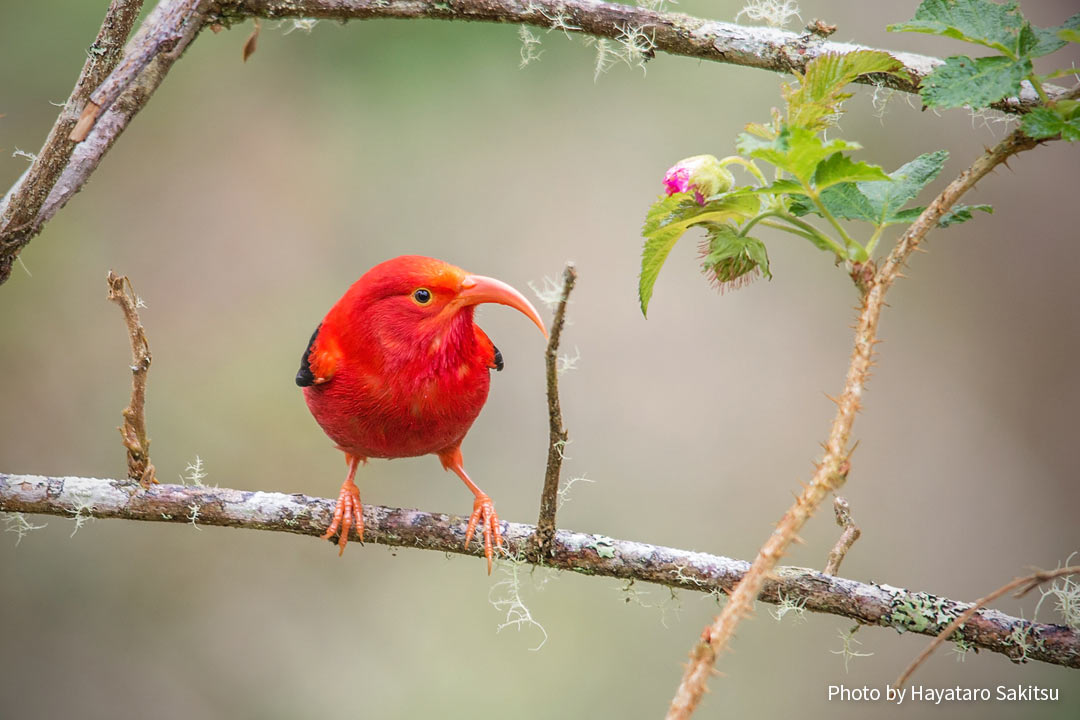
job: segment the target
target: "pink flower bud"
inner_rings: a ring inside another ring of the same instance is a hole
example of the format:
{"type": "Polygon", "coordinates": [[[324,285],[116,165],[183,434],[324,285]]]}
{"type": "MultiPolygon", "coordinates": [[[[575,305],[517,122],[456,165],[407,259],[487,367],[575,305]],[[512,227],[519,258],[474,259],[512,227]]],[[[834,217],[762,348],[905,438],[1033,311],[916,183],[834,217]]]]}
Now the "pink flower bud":
{"type": "Polygon", "coordinates": [[[663,182],[668,196],[678,193],[693,192],[696,202],[703,206],[707,197],[729,190],[734,185],[734,179],[730,172],[725,169],[714,156],[706,154],[683,159],[670,168],[665,175],[663,182]]]}

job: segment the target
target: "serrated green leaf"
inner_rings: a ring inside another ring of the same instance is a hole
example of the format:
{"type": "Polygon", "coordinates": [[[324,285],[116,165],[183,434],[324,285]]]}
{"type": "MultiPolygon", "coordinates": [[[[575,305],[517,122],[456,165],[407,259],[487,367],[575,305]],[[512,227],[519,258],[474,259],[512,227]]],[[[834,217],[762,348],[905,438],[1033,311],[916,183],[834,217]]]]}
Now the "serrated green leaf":
{"type": "MultiPolygon", "coordinates": [[[[889,181],[868,181],[853,183],[840,183],[821,192],[821,200],[831,214],[841,218],[867,221],[877,226],[885,226],[912,221],[923,209],[902,210],[903,206],[916,197],[923,188],[939,174],[948,156],[945,150],[919,156],[888,175],[889,181]]],[[[795,215],[819,214],[816,207],[807,200],[798,200],[792,204],[791,210],[795,215]]]]}
{"type": "Polygon", "coordinates": [[[739,138],[737,145],[739,152],[770,163],[794,176],[800,183],[809,184],[819,163],[833,153],[861,149],[859,144],[838,139],[834,139],[826,143],[813,131],[803,128],[785,125],[776,139],[771,141],[763,140],[744,133],[739,138]]]}
{"type": "Polygon", "coordinates": [[[917,10],[912,21],[888,26],[887,30],[894,32],[918,32],[944,36],[993,48],[1015,58],[1021,55],[1021,34],[1027,23],[1015,2],[1000,4],[983,0],[924,0],[917,10]]]}
{"type": "Polygon", "coordinates": [[[797,75],[799,82],[797,86],[784,85],[783,94],[788,106],[788,124],[793,127],[800,127],[815,131],[824,129],[830,124],[829,119],[839,112],[839,104],[852,95],[842,90],[861,75],[872,73],[907,76],[900,61],[883,51],[861,50],[844,54],[830,53],[822,55],[807,63],[803,73],[797,75]]]}
{"type": "Polygon", "coordinates": [[[722,288],[737,288],[753,277],[758,271],[771,279],[767,252],[764,244],[755,238],[739,235],[736,229],[730,225],[708,224],[706,228],[708,235],[707,249],[702,260],[702,269],[711,280],[722,288]]]}
{"type": "Polygon", "coordinates": [[[776,180],[773,184],[764,187],[752,186],[746,186],[735,189],[729,192],[728,195],[743,194],[749,194],[756,195],[771,194],[775,195],[786,194],[804,194],[804,189],[800,184],[792,180],[786,179],[776,180]]]}
{"type": "Polygon", "coordinates": [[[854,161],[841,153],[837,152],[829,156],[818,164],[814,172],[813,181],[814,187],[819,190],[844,182],[871,181],[881,181],[890,182],[889,176],[878,166],[859,161],[854,161]]]}
{"type": "Polygon", "coordinates": [[[969,106],[976,109],[988,106],[992,103],[1005,97],[1019,94],[1021,82],[1025,76],[1032,72],[1031,62],[1027,58],[1017,61],[1001,56],[996,56],[973,59],[966,56],[952,56],[921,81],[920,92],[924,103],[929,107],[950,108],[969,106]]]}
{"type": "Polygon", "coordinates": [[[734,192],[718,196],[703,205],[698,205],[691,193],[676,193],[670,196],[660,196],[647,213],[642,232],[645,239],[639,283],[639,298],[643,314],[647,315],[647,310],[659,272],[675,244],[689,227],[698,224],[746,219],[756,214],[760,208],[760,199],[755,195],[734,192]]]}
{"type": "Polygon", "coordinates": [[[1058,26],[1047,28],[1034,28],[1034,32],[1037,38],[1037,43],[1028,52],[1029,57],[1040,57],[1059,50],[1069,42],[1080,42],[1080,13],[1074,15],[1058,26]]]}
{"type": "Polygon", "coordinates": [[[905,205],[917,196],[923,188],[938,176],[948,158],[948,152],[941,150],[921,155],[889,174],[892,181],[888,183],[874,182],[857,183],[858,188],[878,211],[878,218],[888,221],[905,205]]]}
{"type": "Polygon", "coordinates": [[[1074,105],[1067,105],[1060,107],[1067,101],[1063,101],[1053,108],[1043,107],[1037,107],[1024,116],[1021,125],[1022,132],[1032,138],[1041,139],[1059,136],[1064,140],[1074,142],[1080,140],[1080,115],[1074,105]]]}
{"type": "Polygon", "coordinates": [[[979,204],[970,206],[956,205],[938,221],[938,226],[944,228],[971,220],[973,216],[972,213],[977,210],[991,214],[993,213],[993,207],[987,204],[979,204]]]}

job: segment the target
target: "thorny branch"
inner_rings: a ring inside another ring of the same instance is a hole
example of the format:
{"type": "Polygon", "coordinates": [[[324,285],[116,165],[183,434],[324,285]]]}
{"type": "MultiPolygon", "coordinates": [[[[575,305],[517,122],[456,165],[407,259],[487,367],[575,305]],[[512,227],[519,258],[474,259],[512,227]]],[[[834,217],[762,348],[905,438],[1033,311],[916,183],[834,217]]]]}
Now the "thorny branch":
{"type": "Polygon", "coordinates": [[[1015,596],[1021,597],[1043,583],[1062,576],[1080,574],[1080,566],[1067,566],[1050,571],[1039,571],[1023,577],[1019,577],[978,600],[946,626],[923,651],[904,671],[893,684],[894,689],[900,689],[920,665],[943,643],[949,639],[969,621],[979,609],[1014,589],[1020,588],[1015,596]]]}
{"type": "Polygon", "coordinates": [[[853,545],[860,537],[861,531],[854,522],[851,516],[849,504],[846,498],[838,496],[834,501],[834,511],[837,524],[844,529],[836,544],[829,553],[824,573],[828,575],[836,575],[842,562],[853,545]]]}
{"type": "MultiPolygon", "coordinates": [[[[26,512],[70,517],[78,506],[84,516],[190,524],[194,515],[198,525],[255,529],[320,537],[333,513],[333,500],[302,495],[163,484],[142,491],[130,481],[73,477],[49,477],[0,473],[0,512],[26,512]]],[[[741,560],[566,530],[557,530],[545,566],[591,575],[629,579],[715,595],[731,591],[747,573],[751,564],[741,560]]],[[[850,618],[861,623],[934,636],[943,627],[942,616],[952,619],[970,605],[927,593],[830,576],[807,568],[777,567],[765,583],[757,599],[771,603],[798,601],[808,610],[850,618]]],[[[958,633],[965,643],[1021,661],[1025,651],[1011,639],[1017,627],[1024,627],[1032,639],[1025,658],[1080,669],[1080,632],[1062,625],[1033,623],[990,609],[977,610],[958,633]]],[[[480,545],[463,546],[466,518],[413,510],[364,504],[365,542],[482,557],[480,545]]],[[[527,557],[535,526],[503,522],[506,551],[513,557],[527,557]]]]}
{"type": "Polygon", "coordinates": [[[684,720],[692,714],[704,693],[717,656],[728,647],[739,622],[753,612],[753,605],[768,577],[804,525],[827,496],[841,487],[846,479],[849,463],[851,430],[871,368],[878,324],[887,292],[912,254],[927,234],[953,205],[985,175],[1016,153],[1039,145],[1018,130],[987,151],[947,186],[905,231],[871,281],[862,291],[862,306],[857,320],[854,345],[843,392],[837,401],[838,408],[825,445],[826,451],[811,480],[782,518],[759,551],[750,570],[731,595],[725,607],[691,650],[690,660],[666,716],[668,720],[684,720]]]}
{"type": "Polygon", "coordinates": [[[110,271],[107,277],[108,299],[117,303],[124,314],[130,338],[132,353],[132,391],[130,403],[122,412],[124,423],[118,428],[127,449],[128,477],[140,483],[145,488],[156,482],[155,469],[150,460],[149,449],[150,441],[147,435],[145,416],[145,403],[147,376],[152,359],[147,338],[138,313],[139,300],[128,278],[110,271]]]}
{"type": "Polygon", "coordinates": [[[536,555],[542,559],[547,553],[554,535],[561,467],[568,435],[562,419],[558,387],[558,350],[565,319],[568,300],[576,281],[577,273],[573,263],[568,263],[564,271],[561,290],[552,325],[545,354],[547,400],[549,419],[549,445],[544,483],[542,491],[536,538],[536,555]]]}
{"type": "MultiPolygon", "coordinates": [[[[99,50],[102,62],[87,67],[31,169],[0,199],[0,285],[7,280],[17,255],[68,200],[83,187],[113,143],[160,85],[168,71],[203,27],[221,28],[252,18],[374,19],[379,18],[460,20],[518,24],[550,28],[623,42],[632,37],[643,62],[659,52],[780,72],[800,72],[809,61],[826,53],[848,53],[865,47],[829,41],[816,32],[801,34],[765,27],[749,27],[627,5],[578,0],[273,0],[161,0],[123,50],[122,60],[116,65],[116,50],[127,34],[142,2],[113,0],[98,40],[91,48],[91,62],[99,50]],[[81,120],[73,138],[85,138],[75,147],[70,141],[77,116],[81,120]]],[[[919,81],[941,63],[941,59],[907,53],[891,53],[905,65],[909,78],[864,76],[857,81],[870,84],[884,83],[896,90],[916,93],[919,81]]],[[[1008,98],[993,105],[1002,112],[1019,113],[1036,106],[1040,98],[1027,85],[1019,98],[1008,98]]],[[[1051,101],[1064,97],[1062,88],[1043,85],[1051,101]]]]}

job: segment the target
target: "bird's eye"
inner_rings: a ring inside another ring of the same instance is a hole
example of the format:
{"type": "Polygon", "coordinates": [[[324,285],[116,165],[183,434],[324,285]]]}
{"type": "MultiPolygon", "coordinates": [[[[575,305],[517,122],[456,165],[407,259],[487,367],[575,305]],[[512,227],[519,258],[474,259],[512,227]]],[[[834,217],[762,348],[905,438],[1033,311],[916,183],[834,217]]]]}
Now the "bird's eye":
{"type": "Polygon", "coordinates": [[[422,305],[426,305],[432,301],[432,294],[427,288],[420,288],[413,291],[412,297],[417,304],[422,305]]]}

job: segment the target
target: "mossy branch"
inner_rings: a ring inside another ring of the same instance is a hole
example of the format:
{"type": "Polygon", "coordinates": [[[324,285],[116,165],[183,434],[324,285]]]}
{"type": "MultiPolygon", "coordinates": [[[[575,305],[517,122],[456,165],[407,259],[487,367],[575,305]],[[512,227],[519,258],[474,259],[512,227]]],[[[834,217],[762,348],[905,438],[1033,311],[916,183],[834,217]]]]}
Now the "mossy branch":
{"type": "Polygon", "coordinates": [[[88,49],[87,58],[70,95],[45,141],[26,173],[19,179],[0,204],[0,284],[8,277],[17,254],[41,227],[34,220],[70,160],[76,142],[69,138],[90,95],[113,70],[120,58],[121,52],[142,7],[144,0],[112,0],[107,10],[97,37],[88,49]]]}
{"type": "MultiPolygon", "coordinates": [[[[809,61],[826,53],[850,53],[867,47],[829,41],[819,32],[795,33],[768,27],[749,27],[634,6],[581,0],[287,0],[160,0],[117,59],[119,45],[127,36],[142,2],[115,0],[108,9],[97,44],[101,62],[88,62],[68,103],[61,112],[33,165],[0,200],[0,285],[7,280],[18,254],[68,200],[83,187],[112,145],[161,84],[168,70],[205,26],[220,29],[251,18],[321,18],[342,20],[387,18],[459,20],[517,24],[560,30],[622,42],[632,38],[643,63],[658,52],[785,73],[801,72],[809,61]]],[[[863,76],[857,82],[882,83],[904,92],[917,93],[919,81],[944,61],[937,58],[907,53],[891,53],[904,65],[905,75],[887,77],[863,76]]],[[[1021,113],[1040,103],[1039,95],[1026,83],[1020,97],[1005,99],[991,106],[1007,113],[1021,113]]],[[[1044,84],[1043,89],[1052,102],[1066,96],[1063,88],[1044,84]]]]}
{"type": "MultiPolygon", "coordinates": [[[[216,526],[320,536],[331,519],[334,501],[304,495],[165,484],[145,490],[128,480],[0,474],[0,511],[45,514],[70,518],[75,511],[88,517],[191,524],[194,513],[199,527],[216,526]]],[[[933,636],[971,604],[881,584],[864,583],[798,567],[776,567],[756,599],[773,604],[798,601],[808,610],[848,618],[864,624],[933,636]]],[[[747,573],[751,563],[714,555],[558,529],[543,565],[588,575],[630,579],[705,593],[729,593],[747,573]]],[[[976,612],[955,637],[978,648],[1002,654],[1018,662],[1027,659],[1080,669],[1080,633],[1065,626],[1029,622],[994,610],[983,609],[976,612]],[[1017,627],[1024,627],[1032,641],[1023,649],[1012,638],[1017,627]]],[[[465,517],[364,504],[365,542],[482,557],[482,548],[476,543],[464,548],[465,517]]],[[[535,526],[503,522],[506,552],[515,557],[526,557],[535,526]]]]}

